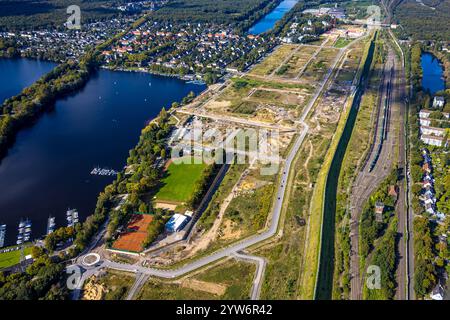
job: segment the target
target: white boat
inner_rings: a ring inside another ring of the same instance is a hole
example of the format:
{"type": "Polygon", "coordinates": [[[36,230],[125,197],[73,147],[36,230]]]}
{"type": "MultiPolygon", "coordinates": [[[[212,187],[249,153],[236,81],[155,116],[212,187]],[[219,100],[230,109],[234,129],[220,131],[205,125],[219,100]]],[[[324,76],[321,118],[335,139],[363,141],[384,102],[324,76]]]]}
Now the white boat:
{"type": "Polygon", "coordinates": [[[77,222],[78,224],[78,211],[75,209],[69,209],[66,214],[67,214],[67,217],[66,217],[68,224],[69,227],[73,227],[77,222]]]}
{"type": "Polygon", "coordinates": [[[54,232],[55,228],[55,217],[50,217],[48,218],[47,231],[47,235],[54,232]]]}
{"type": "Polygon", "coordinates": [[[6,232],[6,225],[4,224],[2,225],[0,225],[0,247],[1,249],[4,245],[4,243],[6,232]]]}

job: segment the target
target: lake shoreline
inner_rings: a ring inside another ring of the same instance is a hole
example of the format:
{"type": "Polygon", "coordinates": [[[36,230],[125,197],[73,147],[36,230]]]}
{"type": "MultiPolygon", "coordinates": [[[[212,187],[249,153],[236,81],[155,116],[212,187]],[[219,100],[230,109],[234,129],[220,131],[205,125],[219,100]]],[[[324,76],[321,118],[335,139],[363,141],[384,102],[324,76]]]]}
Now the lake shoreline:
{"type": "Polygon", "coordinates": [[[422,75],[421,84],[422,88],[426,91],[430,91],[431,94],[434,95],[438,92],[442,91],[446,89],[446,82],[444,65],[440,59],[432,52],[428,51],[422,52],[420,62],[422,70],[422,75]]]}
{"type": "MultiPolygon", "coordinates": [[[[94,176],[90,174],[94,167],[121,169],[125,164],[130,150],[136,145],[142,130],[149,121],[157,116],[163,107],[169,108],[172,102],[180,101],[192,91],[197,94],[205,90],[206,86],[191,84],[176,78],[139,72],[118,72],[100,68],[81,90],[58,99],[49,112],[45,112],[30,126],[18,132],[15,142],[9,149],[0,166],[0,210],[3,214],[0,219],[0,223],[8,225],[5,246],[15,243],[17,225],[21,218],[30,218],[33,223],[32,239],[36,239],[45,234],[48,215],[55,216],[57,227],[66,226],[65,213],[68,208],[78,209],[81,222],[94,211],[98,196],[111,181],[113,177],[94,176]]],[[[12,72],[4,78],[12,77],[12,72]]]]}

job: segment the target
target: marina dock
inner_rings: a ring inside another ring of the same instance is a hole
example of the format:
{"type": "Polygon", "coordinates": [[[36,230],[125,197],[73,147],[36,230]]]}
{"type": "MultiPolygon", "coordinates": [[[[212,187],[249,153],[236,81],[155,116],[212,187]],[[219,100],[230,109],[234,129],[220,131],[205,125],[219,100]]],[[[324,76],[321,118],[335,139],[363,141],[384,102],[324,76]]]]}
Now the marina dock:
{"type": "Polygon", "coordinates": [[[66,214],[67,223],[68,227],[73,227],[79,222],[78,211],[75,209],[69,209],[66,214]]]}
{"type": "Polygon", "coordinates": [[[91,175],[108,176],[114,176],[118,174],[118,172],[112,169],[109,169],[97,167],[90,172],[91,175]]]}
{"type": "Polygon", "coordinates": [[[0,225],[0,248],[2,248],[4,246],[4,242],[6,234],[6,225],[4,224],[2,225],[0,225]]]}

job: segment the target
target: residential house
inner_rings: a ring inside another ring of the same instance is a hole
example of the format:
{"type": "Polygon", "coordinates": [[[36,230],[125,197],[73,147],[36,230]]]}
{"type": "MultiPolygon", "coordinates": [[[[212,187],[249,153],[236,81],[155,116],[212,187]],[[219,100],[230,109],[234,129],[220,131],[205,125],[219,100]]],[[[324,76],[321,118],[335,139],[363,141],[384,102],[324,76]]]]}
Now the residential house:
{"type": "Polygon", "coordinates": [[[423,135],[431,135],[443,137],[445,134],[445,129],[441,128],[432,127],[426,126],[422,126],[421,125],[420,130],[423,135]]]}
{"type": "Polygon", "coordinates": [[[398,198],[398,195],[399,189],[397,185],[391,185],[390,187],[389,185],[389,188],[388,192],[389,196],[393,198],[396,202],[398,198]]]}
{"type": "Polygon", "coordinates": [[[421,139],[424,143],[435,146],[442,147],[447,147],[449,144],[449,140],[442,137],[435,136],[429,135],[421,135],[421,139]]]}
{"type": "Polygon", "coordinates": [[[423,119],[429,118],[429,117],[431,113],[431,111],[423,109],[419,111],[419,118],[425,118],[423,119]]]}
{"type": "Polygon", "coordinates": [[[428,173],[432,173],[432,168],[431,163],[426,162],[426,164],[425,162],[422,166],[422,170],[428,173]]]}
{"type": "Polygon", "coordinates": [[[419,120],[420,126],[430,126],[431,124],[431,119],[427,118],[424,118],[420,117],[419,120]]]}
{"type": "Polygon", "coordinates": [[[435,96],[433,102],[433,107],[436,108],[443,108],[445,104],[445,102],[444,97],[440,96],[435,96]]]}
{"type": "Polygon", "coordinates": [[[430,295],[431,299],[434,300],[443,300],[444,298],[444,287],[441,285],[440,281],[432,291],[430,295]]]}
{"type": "Polygon", "coordinates": [[[433,205],[431,204],[425,204],[425,211],[431,215],[435,215],[436,213],[436,212],[433,205]]]}
{"type": "Polygon", "coordinates": [[[383,215],[384,209],[385,207],[383,202],[377,201],[375,205],[375,218],[377,222],[383,222],[383,215]]]}
{"type": "Polygon", "coordinates": [[[423,181],[422,184],[423,188],[432,188],[433,186],[432,182],[428,181],[423,181]]]}

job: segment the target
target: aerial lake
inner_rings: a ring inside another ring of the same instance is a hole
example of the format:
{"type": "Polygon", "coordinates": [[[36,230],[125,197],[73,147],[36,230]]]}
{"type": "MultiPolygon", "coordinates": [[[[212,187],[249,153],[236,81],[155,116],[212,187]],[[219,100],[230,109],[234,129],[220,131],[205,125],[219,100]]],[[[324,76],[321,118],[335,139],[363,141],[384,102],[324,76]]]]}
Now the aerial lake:
{"type": "Polygon", "coordinates": [[[297,4],[298,0],[284,0],[272,11],[265,16],[261,19],[247,31],[251,34],[257,35],[268,31],[272,29],[279,20],[297,4]]]}
{"type": "MultiPolygon", "coordinates": [[[[190,84],[175,78],[164,77],[141,73],[100,70],[81,91],[57,102],[53,110],[45,114],[31,127],[20,131],[14,144],[0,164],[0,223],[7,224],[6,245],[15,243],[18,224],[21,218],[30,218],[33,224],[32,237],[36,238],[45,234],[49,215],[55,216],[57,226],[66,226],[65,214],[68,208],[78,209],[81,220],[93,212],[98,194],[115,178],[111,176],[99,176],[89,174],[96,167],[120,170],[125,166],[129,150],[135,146],[145,125],[159,113],[162,107],[169,107],[173,101],[179,101],[191,91],[199,94],[206,86],[190,84]]],[[[10,67],[8,78],[17,81],[16,76],[24,76],[10,67]]],[[[15,60],[17,69],[21,71],[22,60],[15,60]]]]}
{"type": "Polygon", "coordinates": [[[20,93],[22,89],[30,85],[37,80],[43,75],[53,69],[56,65],[55,63],[43,61],[27,59],[8,59],[0,58],[0,104],[2,104],[4,100],[20,93]]]}
{"type": "Polygon", "coordinates": [[[429,90],[431,94],[435,94],[437,92],[445,89],[445,81],[443,77],[443,68],[439,60],[435,56],[430,53],[423,53],[421,57],[421,64],[423,71],[422,86],[425,90],[429,90]]]}

